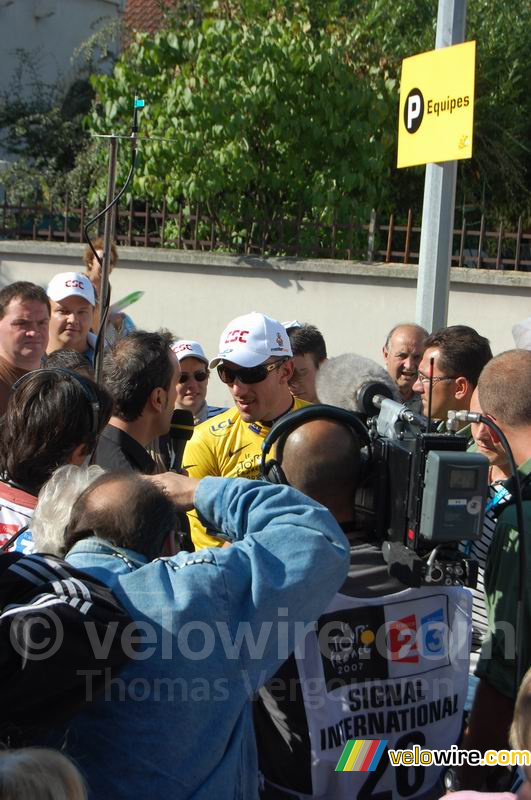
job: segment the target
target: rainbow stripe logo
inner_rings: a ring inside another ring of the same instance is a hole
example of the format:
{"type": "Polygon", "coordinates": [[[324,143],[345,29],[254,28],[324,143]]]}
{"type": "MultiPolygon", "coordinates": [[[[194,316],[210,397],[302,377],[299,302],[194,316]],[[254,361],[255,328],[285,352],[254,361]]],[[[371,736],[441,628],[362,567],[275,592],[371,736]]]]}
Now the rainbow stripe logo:
{"type": "Polygon", "coordinates": [[[342,754],[334,771],[375,771],[387,744],[387,740],[348,740],[342,754]]]}

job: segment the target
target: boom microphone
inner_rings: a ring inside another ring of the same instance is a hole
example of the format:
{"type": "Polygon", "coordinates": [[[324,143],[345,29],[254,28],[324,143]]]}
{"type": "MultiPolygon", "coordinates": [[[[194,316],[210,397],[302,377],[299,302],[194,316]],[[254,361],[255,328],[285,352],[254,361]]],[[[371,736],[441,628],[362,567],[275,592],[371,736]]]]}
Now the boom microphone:
{"type": "Polygon", "coordinates": [[[347,353],[330,359],[323,363],[317,373],[316,380],[316,390],[320,402],[340,407],[361,414],[371,416],[378,414],[379,406],[374,403],[375,396],[400,401],[399,391],[386,370],[373,360],[353,353],[347,353]]]}

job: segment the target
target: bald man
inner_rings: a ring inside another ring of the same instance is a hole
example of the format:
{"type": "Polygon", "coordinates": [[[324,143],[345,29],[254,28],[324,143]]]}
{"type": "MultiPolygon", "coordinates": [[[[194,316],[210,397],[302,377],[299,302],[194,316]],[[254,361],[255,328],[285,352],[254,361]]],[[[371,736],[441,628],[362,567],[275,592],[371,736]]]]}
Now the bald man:
{"type": "Polygon", "coordinates": [[[290,484],[327,507],[339,523],[348,527],[354,518],[354,495],[357,487],[360,469],[360,445],[358,437],[348,428],[338,422],[325,419],[311,421],[293,431],[284,442],[280,441],[276,451],[282,450],[282,468],[290,484]]]}
{"type": "MultiPolygon", "coordinates": [[[[422,713],[422,748],[447,750],[458,741],[467,689],[469,640],[454,633],[470,625],[471,602],[467,591],[459,588],[413,589],[390,577],[380,543],[355,507],[355,494],[360,481],[361,459],[359,438],[352,428],[334,419],[306,419],[295,429],[277,440],[276,457],[288,483],[329,508],[347,536],[350,546],[350,575],[314,627],[308,627],[295,652],[260,692],[255,705],[255,728],[263,783],[260,800],[273,800],[278,797],[347,799],[372,795],[399,797],[401,773],[388,765],[376,772],[335,772],[348,739],[373,739],[384,734],[389,748],[404,748],[422,713]],[[436,635],[442,624],[450,629],[456,648],[451,654],[436,635]],[[423,637],[429,637],[430,653],[422,648],[423,637]],[[428,712],[437,705],[441,717],[428,712]]],[[[408,786],[408,797],[440,796],[438,768],[428,767],[408,786]]]]}
{"type": "Polygon", "coordinates": [[[395,326],[389,333],[383,348],[383,354],[386,368],[390,376],[398,387],[402,401],[406,406],[417,413],[421,413],[422,407],[421,396],[412,389],[417,379],[419,365],[423,355],[425,341],[429,333],[419,325],[412,323],[406,323],[395,326]]]}

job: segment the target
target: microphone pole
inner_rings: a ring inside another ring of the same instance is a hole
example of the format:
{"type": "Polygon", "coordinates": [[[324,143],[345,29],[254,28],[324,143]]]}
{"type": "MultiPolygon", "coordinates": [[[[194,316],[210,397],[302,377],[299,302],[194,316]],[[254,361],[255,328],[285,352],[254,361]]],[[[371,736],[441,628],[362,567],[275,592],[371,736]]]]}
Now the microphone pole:
{"type": "Polygon", "coordinates": [[[118,194],[114,197],[116,178],[118,137],[113,135],[110,138],[110,148],[107,193],[106,205],[104,209],[87,222],[84,227],[84,237],[102,270],[101,286],[99,299],[100,321],[95,348],[95,379],[98,384],[101,380],[103,361],[103,353],[105,341],[105,333],[109,304],[109,281],[110,247],[114,231],[113,230],[114,209],[129,185],[133,176],[136,162],[138,122],[138,110],[144,107],[144,100],[135,97],[130,138],[131,144],[131,159],[130,168],[125,182],[118,194]],[[88,233],[88,228],[103,216],[105,217],[103,258],[101,260],[95,249],[88,233]]]}

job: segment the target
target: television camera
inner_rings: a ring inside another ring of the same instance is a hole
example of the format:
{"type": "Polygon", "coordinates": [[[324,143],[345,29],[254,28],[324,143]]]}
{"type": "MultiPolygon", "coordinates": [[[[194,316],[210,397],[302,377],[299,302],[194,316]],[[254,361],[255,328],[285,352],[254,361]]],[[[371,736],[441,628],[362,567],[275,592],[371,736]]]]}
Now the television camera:
{"type": "Polygon", "coordinates": [[[467,436],[457,435],[458,421],[450,411],[447,432],[438,432],[427,418],[416,414],[387,396],[377,394],[372,396],[372,409],[380,412],[375,416],[367,416],[367,425],[371,441],[370,470],[356,497],[356,507],[372,514],[375,534],[383,541],[382,548],[390,572],[406,584],[411,586],[462,585],[474,588],[477,581],[478,563],[467,555],[460,542],[478,539],[481,535],[488,482],[488,460],[482,454],[467,452],[467,436]]]}

